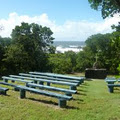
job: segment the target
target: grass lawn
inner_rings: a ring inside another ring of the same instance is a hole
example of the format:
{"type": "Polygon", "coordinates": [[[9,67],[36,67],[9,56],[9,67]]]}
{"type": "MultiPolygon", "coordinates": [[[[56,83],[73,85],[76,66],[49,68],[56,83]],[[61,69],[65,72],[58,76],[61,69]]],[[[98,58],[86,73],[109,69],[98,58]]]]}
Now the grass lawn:
{"type": "Polygon", "coordinates": [[[120,120],[120,90],[117,88],[113,94],[109,94],[107,86],[104,80],[93,80],[91,81],[85,81],[85,83],[78,87],[78,94],[73,95],[73,100],[67,102],[67,108],[60,108],[57,106],[58,100],[55,98],[53,98],[41,95],[34,94],[27,92],[27,98],[25,99],[19,99],[19,92],[14,91],[13,88],[9,87],[10,90],[7,92],[7,96],[0,95],[0,120],[120,120]]]}

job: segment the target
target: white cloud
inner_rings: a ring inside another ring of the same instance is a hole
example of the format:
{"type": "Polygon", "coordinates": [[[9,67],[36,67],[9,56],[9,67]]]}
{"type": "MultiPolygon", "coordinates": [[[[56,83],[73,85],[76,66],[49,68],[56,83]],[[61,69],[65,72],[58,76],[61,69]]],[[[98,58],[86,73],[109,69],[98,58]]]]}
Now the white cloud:
{"type": "Polygon", "coordinates": [[[62,25],[56,25],[58,24],[54,21],[49,19],[48,15],[45,13],[38,16],[31,17],[27,15],[21,15],[21,16],[14,12],[15,13],[10,13],[8,19],[0,19],[0,25],[3,25],[5,29],[0,32],[0,36],[5,37],[10,37],[10,35],[12,31],[12,29],[14,29],[16,25],[20,25],[21,23],[22,22],[33,23],[33,22],[41,25],[44,26],[50,27],[54,34],[53,36],[54,36],[56,40],[85,40],[91,35],[99,33],[107,33],[112,32],[111,25],[115,24],[116,26],[120,20],[120,17],[117,13],[114,17],[105,19],[104,21],[100,21],[95,23],[96,22],[86,21],[88,20],[84,21],[64,21],[66,22],[62,25]]]}

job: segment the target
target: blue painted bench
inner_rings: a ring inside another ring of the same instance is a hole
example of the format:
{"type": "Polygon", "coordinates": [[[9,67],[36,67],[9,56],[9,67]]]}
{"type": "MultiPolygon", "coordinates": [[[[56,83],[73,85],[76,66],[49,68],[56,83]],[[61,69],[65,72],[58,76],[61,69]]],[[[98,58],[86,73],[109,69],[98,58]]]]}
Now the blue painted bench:
{"type": "Polygon", "coordinates": [[[120,87],[120,84],[108,84],[108,88],[110,93],[113,93],[114,91],[114,87],[120,87]]]}
{"type": "Polygon", "coordinates": [[[19,73],[19,75],[29,77],[38,78],[50,80],[62,81],[67,82],[76,83],[81,84],[82,81],[74,80],[65,79],[61,78],[63,79],[59,78],[56,78],[49,76],[35,75],[31,74],[19,73]]]}
{"type": "Polygon", "coordinates": [[[75,77],[64,75],[51,73],[47,73],[37,72],[28,72],[31,74],[37,75],[41,75],[51,77],[60,78],[72,80],[77,80],[82,82],[83,84],[85,77],[75,77]]]}
{"type": "Polygon", "coordinates": [[[8,82],[8,80],[21,82],[26,83],[33,82],[29,80],[27,80],[16,78],[3,76],[2,78],[4,82],[8,82]]]}
{"type": "Polygon", "coordinates": [[[26,91],[28,91],[34,93],[43,95],[53,97],[58,98],[59,102],[58,103],[59,107],[62,107],[60,108],[66,107],[66,103],[68,103],[65,101],[73,99],[72,98],[72,96],[68,96],[56,93],[52,92],[49,92],[44,90],[40,90],[32,88],[31,88],[24,86],[17,86],[17,87],[20,91],[20,98],[22,99],[26,97],[26,91]]]}
{"type": "Polygon", "coordinates": [[[113,77],[108,77],[105,79],[105,83],[106,82],[109,84],[113,84],[118,81],[113,77]]]}
{"type": "Polygon", "coordinates": [[[55,91],[64,92],[66,95],[71,96],[73,96],[71,95],[77,93],[77,91],[76,90],[72,90],[66,89],[55,87],[43,85],[31,83],[28,83],[27,86],[36,88],[37,87],[43,89],[51,90],[55,91]]]}
{"type": "Polygon", "coordinates": [[[8,83],[6,82],[2,82],[1,80],[0,84],[9,86],[14,87],[18,86],[15,84],[8,83]]]}
{"type": "MultiPolygon", "coordinates": [[[[2,77],[3,81],[7,83],[9,79],[10,80],[13,81],[11,82],[16,81],[25,83],[26,87],[27,85],[27,83],[31,82],[29,83],[33,82],[29,80],[24,80],[22,79],[9,77],[4,76],[2,77]]],[[[19,90],[15,87],[14,90],[17,91],[19,90]]]]}
{"type": "Polygon", "coordinates": [[[44,84],[42,83],[47,82],[47,85],[50,85],[50,83],[57,84],[65,85],[70,86],[71,91],[72,90],[76,90],[77,88],[76,87],[80,84],[76,83],[73,83],[60,81],[49,80],[37,78],[26,77],[13,75],[10,75],[10,77],[12,77],[22,79],[33,80],[35,84],[36,83],[37,83],[38,80],[39,84],[44,84]]]}
{"type": "Polygon", "coordinates": [[[6,93],[9,89],[4,87],[0,87],[0,94],[6,95],[6,93]]]}

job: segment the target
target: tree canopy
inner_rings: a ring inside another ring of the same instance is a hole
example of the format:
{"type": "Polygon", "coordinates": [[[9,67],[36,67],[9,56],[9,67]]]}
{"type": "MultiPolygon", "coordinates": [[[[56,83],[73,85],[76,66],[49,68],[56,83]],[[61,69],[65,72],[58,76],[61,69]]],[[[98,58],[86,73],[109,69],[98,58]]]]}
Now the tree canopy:
{"type": "Polygon", "coordinates": [[[101,10],[102,14],[102,17],[105,18],[109,16],[113,16],[115,13],[119,13],[120,11],[120,0],[88,0],[91,5],[91,9],[92,8],[96,10],[101,10]]]}
{"type": "Polygon", "coordinates": [[[24,23],[21,23],[21,26],[16,26],[15,29],[14,28],[11,35],[12,37],[12,43],[7,49],[5,55],[5,59],[4,59],[9,69],[9,66],[12,66],[13,70],[13,71],[17,73],[21,71],[22,72],[26,71],[26,72],[30,70],[37,70],[42,71],[46,69],[47,63],[47,54],[51,49],[51,45],[53,41],[54,38],[52,36],[53,32],[49,29],[51,28],[43,27],[40,25],[34,23],[30,24],[26,23],[22,22],[24,23]]]}

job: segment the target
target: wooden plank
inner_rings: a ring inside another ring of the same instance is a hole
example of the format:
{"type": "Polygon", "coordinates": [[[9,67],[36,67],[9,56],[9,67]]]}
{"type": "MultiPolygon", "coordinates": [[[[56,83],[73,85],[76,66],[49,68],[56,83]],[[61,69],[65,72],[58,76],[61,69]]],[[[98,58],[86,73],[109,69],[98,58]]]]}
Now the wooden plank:
{"type": "Polygon", "coordinates": [[[58,78],[54,78],[50,76],[46,76],[36,75],[21,73],[19,73],[19,75],[24,76],[36,78],[48,79],[49,80],[63,81],[67,82],[78,83],[78,84],[82,82],[75,80],[64,79],[58,78]]]}
{"type": "Polygon", "coordinates": [[[70,93],[74,94],[78,92],[76,90],[72,90],[60,88],[49,86],[36,84],[32,83],[28,83],[27,85],[29,86],[42,88],[50,90],[60,91],[63,92],[70,93]]]}
{"type": "Polygon", "coordinates": [[[34,74],[41,75],[54,77],[58,78],[62,78],[74,80],[81,80],[85,78],[86,77],[75,77],[69,76],[58,74],[49,73],[35,72],[29,72],[30,74],[34,74]]]}
{"type": "Polygon", "coordinates": [[[37,81],[46,82],[57,84],[65,85],[72,86],[78,86],[80,84],[76,83],[73,83],[60,81],[49,80],[37,78],[26,77],[13,75],[10,75],[10,77],[13,77],[21,79],[25,79],[37,81]]]}
{"type": "Polygon", "coordinates": [[[72,98],[72,96],[68,96],[56,93],[43,90],[40,90],[36,89],[23,86],[20,85],[16,87],[19,89],[26,90],[31,92],[34,93],[40,94],[53,97],[60,99],[69,100],[73,99],[72,98]]]}
{"type": "Polygon", "coordinates": [[[9,80],[22,82],[26,83],[31,82],[33,81],[23,80],[21,78],[19,79],[20,78],[15,78],[3,76],[3,78],[2,76],[3,80],[9,80]]]}

